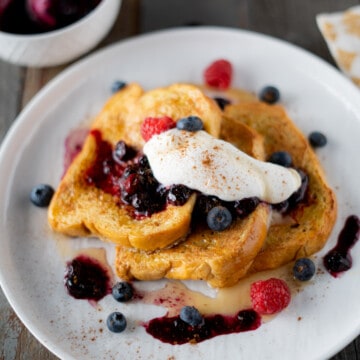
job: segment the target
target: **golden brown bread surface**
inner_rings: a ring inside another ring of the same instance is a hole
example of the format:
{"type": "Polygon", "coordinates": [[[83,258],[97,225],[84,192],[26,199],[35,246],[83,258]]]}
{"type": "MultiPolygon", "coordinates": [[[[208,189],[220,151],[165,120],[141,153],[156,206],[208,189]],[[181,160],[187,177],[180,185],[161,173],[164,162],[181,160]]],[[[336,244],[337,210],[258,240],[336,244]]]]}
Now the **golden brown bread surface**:
{"type": "Polygon", "coordinates": [[[250,273],[278,267],[299,257],[312,255],[323,247],[333,227],[336,217],[336,199],[334,193],[327,184],[323,171],[315,154],[304,136],[289,118],[282,107],[265,104],[243,96],[242,92],[238,93],[231,91],[232,99],[238,97],[234,105],[230,105],[225,108],[221,132],[221,137],[243,150],[263,159],[275,151],[287,151],[292,155],[294,166],[305,171],[309,177],[309,186],[305,202],[299,205],[279,222],[271,222],[269,228],[263,225],[269,218],[268,209],[260,207],[256,213],[243,220],[237,220],[229,229],[219,233],[214,233],[200,225],[195,228],[186,241],[170,249],[162,250],[149,254],[117,247],[116,270],[119,276],[129,280],[133,278],[147,280],[164,277],[176,279],[204,279],[212,286],[217,287],[231,286],[242,277],[250,273]],[[242,128],[242,124],[248,125],[252,131],[242,128]],[[253,146],[259,141],[263,142],[264,146],[253,146]],[[260,240],[264,235],[267,231],[265,241],[260,240]]]}
{"type": "MultiPolygon", "coordinates": [[[[87,138],[81,152],[75,159],[62,179],[58,188],[51,202],[48,213],[48,221],[53,230],[72,236],[96,236],[106,241],[150,251],[169,246],[185,237],[189,230],[192,210],[195,202],[195,196],[191,197],[183,206],[167,206],[166,210],[154,214],[150,217],[138,220],[131,216],[125,207],[118,206],[112,195],[86,182],[84,174],[93,164],[96,157],[96,139],[91,133],[87,138]]],[[[144,143],[140,135],[140,127],[144,117],[166,115],[172,117],[175,121],[185,116],[196,115],[203,119],[205,128],[215,136],[219,136],[221,117],[221,112],[215,102],[206,96],[195,86],[183,84],[175,84],[168,87],[145,92],[138,84],[129,84],[122,90],[112,96],[92,124],[91,129],[100,130],[102,138],[108,142],[114,147],[119,140],[123,140],[129,144],[140,149],[144,143]]]]}
{"type": "MultiPolygon", "coordinates": [[[[211,230],[205,224],[196,224],[185,241],[168,249],[164,249],[151,253],[144,252],[118,246],[116,250],[116,272],[120,278],[127,279],[153,280],[162,278],[179,279],[206,280],[212,287],[224,287],[233,285],[248,272],[253,260],[262,246],[266,235],[269,218],[269,205],[262,204],[252,213],[244,219],[236,219],[229,228],[221,232],[215,232],[211,230]]],[[[221,137],[251,155],[260,159],[264,157],[262,137],[247,126],[224,116],[221,129],[221,137]]]]}
{"type": "Polygon", "coordinates": [[[287,150],[293,157],[294,166],[305,171],[309,177],[309,188],[305,203],[299,205],[289,215],[290,221],[270,222],[269,205],[262,204],[252,213],[244,219],[236,219],[230,227],[222,232],[213,232],[203,224],[195,224],[190,232],[191,215],[195,202],[195,194],[182,206],[168,206],[166,210],[140,220],[134,219],[125,208],[116,204],[112,195],[86,183],[84,173],[94,162],[97,146],[94,136],[89,135],[80,154],[76,158],[64,176],[51,202],[48,215],[50,225],[55,230],[71,236],[96,236],[116,244],[116,272],[123,279],[153,280],[165,277],[175,279],[199,279],[207,281],[213,287],[230,286],[249,273],[278,267],[300,256],[308,256],[321,249],[329,236],[336,218],[336,202],[335,195],[326,182],[324,174],[315,154],[305,138],[288,117],[281,106],[263,104],[244,91],[230,90],[223,93],[231,98],[233,105],[228,105],[222,114],[214,101],[205,96],[200,89],[192,85],[178,84],[146,92],[138,84],[130,84],[123,90],[111,97],[93,123],[91,128],[100,130],[103,138],[113,146],[121,139],[141,150],[144,142],[140,135],[140,126],[145,117],[169,116],[176,120],[189,115],[197,115],[203,119],[206,130],[216,137],[221,137],[256,158],[263,159],[276,150],[287,150]]]}
{"type": "Polygon", "coordinates": [[[274,223],[270,226],[264,246],[255,259],[250,271],[254,272],[278,267],[300,257],[308,256],[320,250],[324,245],[330,234],[335,222],[337,211],[335,194],[327,183],[323,170],[313,150],[304,136],[289,118],[281,106],[267,104],[259,102],[226,106],[225,114],[235,120],[246,124],[263,136],[266,157],[275,151],[287,151],[292,155],[293,165],[305,171],[309,178],[309,184],[306,202],[297,206],[289,215],[292,221],[285,221],[278,223],[274,223]]]}

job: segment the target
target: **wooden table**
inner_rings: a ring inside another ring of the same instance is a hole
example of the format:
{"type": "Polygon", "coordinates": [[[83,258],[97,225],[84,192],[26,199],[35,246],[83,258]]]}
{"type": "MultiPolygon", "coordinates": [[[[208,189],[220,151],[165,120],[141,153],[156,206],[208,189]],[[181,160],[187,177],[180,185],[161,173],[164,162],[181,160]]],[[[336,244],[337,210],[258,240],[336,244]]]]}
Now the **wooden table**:
{"type": "MultiPolygon", "coordinates": [[[[234,27],[256,31],[287,40],[312,52],[334,65],[333,61],[321,36],[315,24],[315,14],[322,12],[329,12],[343,10],[351,6],[360,4],[360,0],[208,0],[123,0],[122,9],[114,27],[108,36],[100,45],[100,48],[133,35],[158,29],[184,25],[217,25],[234,27]]],[[[68,65],[44,69],[22,68],[0,61],[0,143],[8,129],[20,111],[37,92],[44,85],[68,65]]],[[[11,308],[0,289],[0,359],[10,360],[57,359],[36,340],[22,324],[11,308]]],[[[360,358],[360,336],[332,359],[335,360],[352,360],[360,358]]]]}

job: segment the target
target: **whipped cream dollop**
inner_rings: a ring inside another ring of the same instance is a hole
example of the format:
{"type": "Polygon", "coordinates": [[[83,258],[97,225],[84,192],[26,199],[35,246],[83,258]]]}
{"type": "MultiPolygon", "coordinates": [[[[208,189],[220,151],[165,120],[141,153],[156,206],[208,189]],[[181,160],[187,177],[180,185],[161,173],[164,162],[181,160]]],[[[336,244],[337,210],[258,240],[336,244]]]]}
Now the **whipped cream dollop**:
{"type": "Polygon", "coordinates": [[[144,145],[143,150],[148,159],[155,178],[164,185],[182,184],[194,190],[198,190],[206,195],[212,195],[226,201],[234,201],[250,197],[257,197],[261,200],[275,204],[287,199],[301,186],[301,179],[299,173],[293,169],[255,159],[246,154],[228,142],[215,138],[204,131],[191,132],[177,129],[173,129],[154,136],[144,145]]]}

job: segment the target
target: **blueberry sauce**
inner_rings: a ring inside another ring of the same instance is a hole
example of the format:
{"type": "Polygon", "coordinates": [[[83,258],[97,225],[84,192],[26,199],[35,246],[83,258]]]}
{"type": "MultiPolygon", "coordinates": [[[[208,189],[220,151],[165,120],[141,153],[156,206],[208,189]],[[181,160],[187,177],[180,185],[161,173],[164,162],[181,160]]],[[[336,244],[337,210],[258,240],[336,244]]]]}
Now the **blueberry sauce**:
{"type": "Polygon", "coordinates": [[[220,97],[214,97],[214,99],[221,110],[224,110],[227,105],[231,104],[231,101],[227,99],[220,97]]]}
{"type": "Polygon", "coordinates": [[[114,149],[110,143],[102,139],[101,131],[93,129],[90,133],[94,138],[96,142],[96,154],[93,164],[85,171],[85,180],[89,185],[93,185],[114,197],[118,205],[126,207],[130,215],[137,219],[149,216],[155,213],[165,210],[168,204],[179,206],[183,205],[189,198],[193,194],[191,190],[182,185],[173,186],[168,189],[161,185],[154,177],[147,159],[144,155],[122,141],[118,142],[114,149]]]}
{"type": "MultiPolygon", "coordinates": [[[[89,185],[93,185],[107,193],[112,195],[119,206],[125,207],[130,215],[139,220],[166,209],[167,205],[183,206],[194,192],[190,189],[183,185],[164,186],[155,179],[146,156],[120,140],[113,149],[111,144],[103,139],[100,131],[95,129],[90,132],[96,143],[96,152],[93,164],[85,171],[85,180],[89,185]]],[[[230,202],[222,200],[216,197],[197,193],[197,199],[192,220],[193,224],[206,221],[208,212],[215,206],[224,206],[229,210],[233,218],[244,218],[254,211],[261,201],[256,198],[249,198],[230,202]]],[[[290,198],[279,204],[273,205],[274,209],[284,214],[288,213],[300,203],[305,201],[305,197],[308,186],[308,177],[303,171],[299,170],[302,180],[302,186],[290,198]]]]}
{"type": "Polygon", "coordinates": [[[62,28],[76,21],[85,16],[99,4],[102,0],[71,0],[63,1],[55,0],[51,1],[35,0],[5,0],[3,6],[0,0],[0,28],[2,31],[16,34],[37,34],[62,28]]]}
{"type": "Polygon", "coordinates": [[[301,185],[299,189],[295,192],[286,200],[280,203],[272,205],[272,208],[277,211],[284,215],[288,214],[301,203],[306,203],[306,196],[308,188],[309,183],[309,179],[307,174],[303,171],[299,169],[298,169],[301,179],[301,185]]]}
{"type": "Polygon", "coordinates": [[[110,143],[102,139],[101,131],[97,130],[92,130],[90,133],[94,138],[96,142],[96,158],[91,167],[86,170],[85,179],[88,184],[92,184],[101,189],[105,192],[117,197],[120,198],[120,180],[123,174],[126,165],[117,162],[113,157],[113,149],[110,143]]]}
{"type": "Polygon", "coordinates": [[[244,218],[248,216],[249,214],[253,212],[260,203],[259,199],[255,197],[251,197],[249,198],[245,198],[239,201],[235,202],[234,206],[236,213],[239,218],[244,218]]]}
{"type": "Polygon", "coordinates": [[[95,301],[99,300],[111,293],[112,288],[111,283],[111,279],[107,270],[97,260],[85,255],[79,255],[71,261],[67,263],[64,280],[65,286],[70,295],[77,299],[85,299],[95,301]]]}
{"type": "Polygon", "coordinates": [[[65,146],[64,164],[64,168],[63,175],[64,175],[70,165],[78,154],[79,154],[83,147],[83,145],[87,136],[89,132],[88,128],[79,128],[72,130],[68,135],[65,140],[64,146],[65,146]]]}
{"type": "Polygon", "coordinates": [[[218,314],[204,317],[204,324],[200,326],[191,326],[181,320],[179,316],[155,318],[144,324],[146,331],[155,338],[165,343],[175,344],[179,345],[187,343],[197,343],[221,335],[244,332],[257,329],[261,324],[261,319],[260,315],[250,308],[246,310],[243,310],[233,316],[226,316],[218,314]]]}
{"type": "Polygon", "coordinates": [[[352,266],[352,259],[350,251],[355,244],[358,240],[360,235],[360,218],[354,215],[350,215],[346,220],[345,224],[340,233],[338,239],[336,246],[327,253],[323,259],[325,267],[332,276],[336,277],[345,271],[349,270],[352,266]]]}

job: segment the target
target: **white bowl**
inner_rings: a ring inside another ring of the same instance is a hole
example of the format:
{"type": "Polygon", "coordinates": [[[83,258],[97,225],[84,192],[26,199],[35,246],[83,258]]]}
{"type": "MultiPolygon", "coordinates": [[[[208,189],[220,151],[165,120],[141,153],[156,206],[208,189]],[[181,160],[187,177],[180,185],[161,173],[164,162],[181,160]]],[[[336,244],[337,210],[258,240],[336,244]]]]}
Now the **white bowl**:
{"type": "Polygon", "coordinates": [[[75,59],[84,54],[93,48],[105,37],[112,27],[118,15],[122,0],[102,0],[97,7],[84,17],[72,24],[60,29],[39,34],[21,35],[4,32],[0,32],[0,58],[6,61],[19,65],[33,67],[45,67],[63,64],[75,59]]]}

